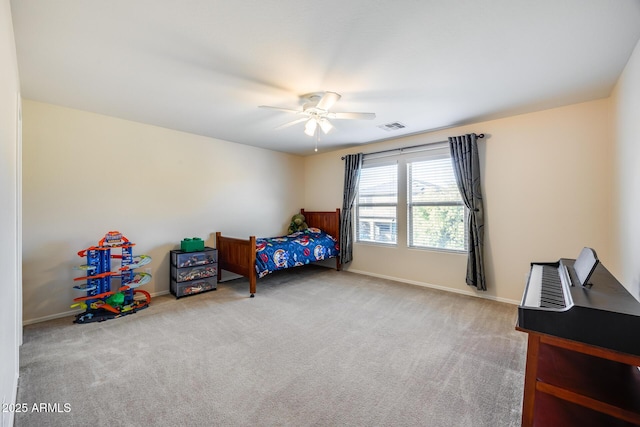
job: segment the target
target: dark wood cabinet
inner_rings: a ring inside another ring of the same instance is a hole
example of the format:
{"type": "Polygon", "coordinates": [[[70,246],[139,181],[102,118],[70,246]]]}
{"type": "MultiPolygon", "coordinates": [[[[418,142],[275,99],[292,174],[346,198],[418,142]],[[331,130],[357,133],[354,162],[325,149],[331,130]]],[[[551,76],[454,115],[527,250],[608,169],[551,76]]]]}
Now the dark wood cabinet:
{"type": "Polygon", "coordinates": [[[535,332],[516,327],[519,330],[529,334],[524,389],[522,426],[619,426],[640,425],[640,357],[535,332]]]}

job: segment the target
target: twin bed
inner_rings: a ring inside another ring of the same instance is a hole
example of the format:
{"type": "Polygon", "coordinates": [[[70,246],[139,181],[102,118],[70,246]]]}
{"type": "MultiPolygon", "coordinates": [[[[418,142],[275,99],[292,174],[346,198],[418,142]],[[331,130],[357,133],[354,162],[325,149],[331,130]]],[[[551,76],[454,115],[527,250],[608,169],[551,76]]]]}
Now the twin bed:
{"type": "Polygon", "coordinates": [[[266,238],[257,238],[251,235],[248,240],[221,236],[221,232],[216,232],[216,247],[218,251],[218,281],[221,281],[221,270],[226,270],[248,278],[250,287],[250,296],[255,297],[257,279],[278,270],[305,265],[314,262],[332,258],[336,258],[336,269],[340,270],[339,252],[340,208],[330,212],[318,211],[306,211],[302,208],[300,212],[304,216],[309,229],[291,234],[292,235],[266,238]]]}

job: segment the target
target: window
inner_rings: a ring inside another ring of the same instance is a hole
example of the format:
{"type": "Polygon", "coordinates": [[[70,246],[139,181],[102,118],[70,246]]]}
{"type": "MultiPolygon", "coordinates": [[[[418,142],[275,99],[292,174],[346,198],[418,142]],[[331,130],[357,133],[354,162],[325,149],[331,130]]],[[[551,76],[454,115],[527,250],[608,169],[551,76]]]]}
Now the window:
{"type": "Polygon", "coordinates": [[[463,251],[466,247],[465,223],[466,219],[465,210],[456,182],[449,155],[440,155],[421,160],[407,161],[407,190],[408,246],[414,247],[432,248],[463,251]]]}
{"type": "Polygon", "coordinates": [[[397,162],[391,163],[366,165],[362,167],[360,178],[356,213],[357,241],[393,244],[397,244],[397,221],[398,189],[398,169],[397,162]]]}
{"type": "Polygon", "coordinates": [[[392,245],[400,244],[404,247],[456,251],[465,251],[467,246],[466,237],[466,210],[458,190],[447,144],[427,148],[429,152],[397,153],[390,162],[389,157],[366,159],[361,170],[356,209],[356,241],[361,242],[392,245]]]}

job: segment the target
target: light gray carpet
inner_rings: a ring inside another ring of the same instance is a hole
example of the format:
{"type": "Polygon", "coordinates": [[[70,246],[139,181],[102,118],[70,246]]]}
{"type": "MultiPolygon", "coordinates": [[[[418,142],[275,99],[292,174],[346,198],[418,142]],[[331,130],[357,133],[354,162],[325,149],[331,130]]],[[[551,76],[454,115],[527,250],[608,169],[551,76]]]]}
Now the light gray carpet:
{"type": "Polygon", "coordinates": [[[21,358],[18,403],[49,403],[60,411],[16,413],[15,426],[492,426],[519,426],[527,336],[514,330],[516,306],[313,266],[273,274],[258,281],[256,298],[248,298],[248,285],[245,278],[219,284],[219,290],[178,300],[170,296],[156,297],[148,308],[132,315],[100,323],[75,325],[70,317],[25,327],[21,358]]]}

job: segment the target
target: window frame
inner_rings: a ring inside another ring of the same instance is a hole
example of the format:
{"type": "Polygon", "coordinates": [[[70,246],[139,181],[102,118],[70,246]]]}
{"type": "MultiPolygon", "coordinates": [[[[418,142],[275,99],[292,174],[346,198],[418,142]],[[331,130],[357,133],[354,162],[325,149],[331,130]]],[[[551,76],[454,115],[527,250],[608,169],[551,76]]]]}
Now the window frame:
{"type": "Polygon", "coordinates": [[[395,203],[388,202],[380,203],[360,203],[360,186],[363,180],[360,180],[355,206],[355,219],[354,223],[355,231],[355,242],[358,243],[398,247],[398,236],[399,238],[398,221],[399,215],[398,208],[400,201],[399,184],[400,180],[399,171],[400,167],[398,161],[393,159],[377,159],[363,163],[362,170],[369,168],[381,167],[395,165],[395,171],[396,186],[395,191],[395,203]],[[391,221],[391,227],[395,240],[386,242],[373,239],[361,240],[360,231],[361,214],[360,207],[385,207],[394,208],[394,217],[391,221]]]}
{"type": "MultiPolygon", "coordinates": [[[[464,203],[456,184],[456,189],[459,199],[456,201],[422,201],[414,202],[411,196],[412,194],[413,174],[408,173],[412,163],[416,163],[446,159],[452,159],[448,149],[434,149],[435,153],[429,154],[406,156],[404,163],[406,171],[406,206],[407,228],[406,245],[408,249],[428,250],[444,252],[464,253],[468,252],[468,233],[466,233],[468,222],[468,209],[464,203]],[[415,222],[412,207],[424,207],[443,207],[454,206],[463,208],[462,216],[463,226],[463,248],[459,249],[455,248],[447,248],[435,246],[419,245],[414,242],[415,238],[413,231],[415,222]]],[[[455,174],[453,177],[455,183],[455,174]]],[[[452,168],[452,173],[455,173],[452,168]]]]}
{"type": "MultiPolygon", "coordinates": [[[[431,202],[410,202],[409,192],[411,183],[408,169],[410,163],[441,158],[451,158],[448,143],[436,143],[418,150],[408,151],[400,150],[393,154],[386,153],[378,157],[373,154],[364,160],[363,169],[373,167],[394,164],[396,165],[396,184],[397,188],[396,203],[386,204],[391,207],[395,206],[395,242],[387,242],[372,240],[360,240],[360,220],[361,216],[360,207],[370,205],[360,203],[360,183],[355,203],[354,216],[354,232],[355,236],[354,243],[384,247],[400,247],[410,250],[421,250],[460,254],[468,252],[468,238],[467,234],[468,210],[460,196],[459,201],[452,202],[448,201],[435,203],[431,202]],[[412,214],[411,208],[418,206],[463,206],[464,238],[464,248],[460,249],[431,246],[415,245],[411,233],[415,221],[412,214]]],[[[376,204],[372,203],[371,206],[381,206],[385,204],[376,204]]]]}

